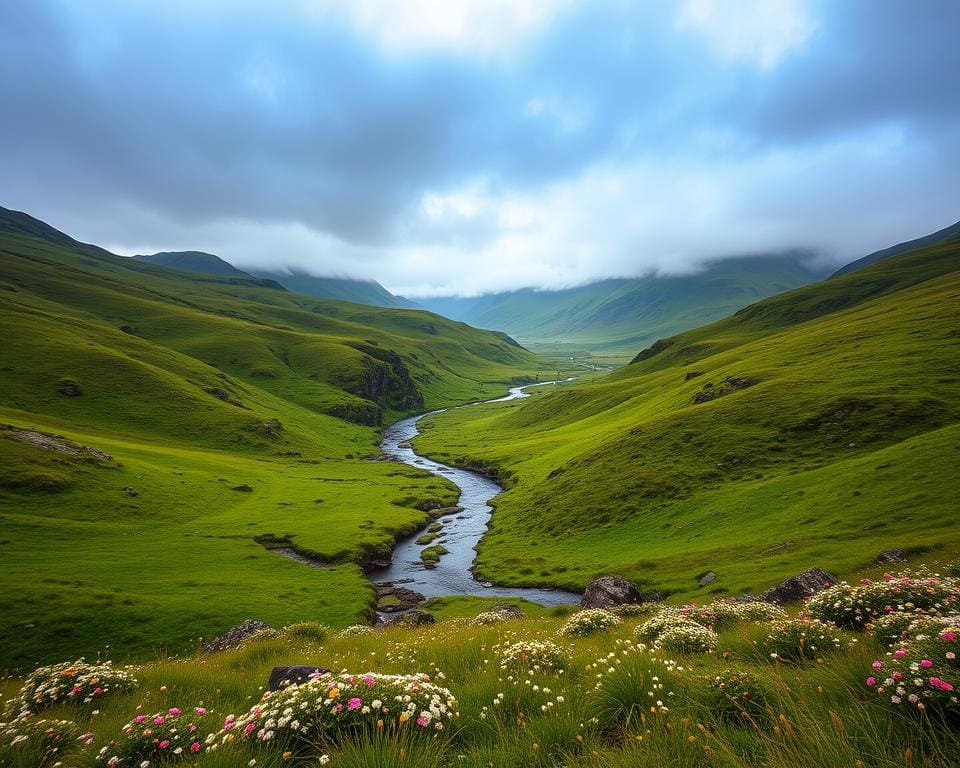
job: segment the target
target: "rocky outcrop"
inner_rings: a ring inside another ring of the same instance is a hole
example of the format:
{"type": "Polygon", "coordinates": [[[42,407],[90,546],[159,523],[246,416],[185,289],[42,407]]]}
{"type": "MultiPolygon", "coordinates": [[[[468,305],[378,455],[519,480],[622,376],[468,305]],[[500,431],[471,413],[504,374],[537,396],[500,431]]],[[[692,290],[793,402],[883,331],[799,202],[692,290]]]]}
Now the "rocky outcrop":
{"type": "Polygon", "coordinates": [[[510,619],[523,619],[525,615],[519,606],[508,602],[498,602],[492,606],[491,611],[507,617],[510,619]]]}
{"type": "Polygon", "coordinates": [[[580,608],[604,608],[627,604],[642,603],[643,599],[635,584],[624,578],[617,576],[602,576],[595,579],[588,584],[585,590],[580,603],[580,608]]]}
{"type": "Polygon", "coordinates": [[[701,577],[698,581],[699,587],[704,587],[712,583],[717,577],[714,571],[709,571],[701,577]]]}
{"type": "Polygon", "coordinates": [[[733,392],[753,386],[758,383],[757,379],[745,377],[737,378],[727,376],[720,384],[716,386],[709,382],[705,384],[702,390],[694,395],[693,404],[699,404],[711,401],[729,394],[733,392]]]}
{"type": "Polygon", "coordinates": [[[825,589],[836,584],[837,579],[819,568],[812,568],[802,573],[784,581],[778,585],[766,591],[760,596],[763,601],[778,604],[800,602],[825,589]]]}
{"type": "Polygon", "coordinates": [[[656,341],[649,347],[639,352],[631,362],[631,364],[644,361],[653,357],[666,349],[674,343],[674,339],[661,339],[656,341]]]}
{"type": "Polygon", "coordinates": [[[331,671],[322,667],[299,665],[293,666],[280,666],[274,667],[269,676],[268,687],[269,691],[276,691],[291,685],[298,685],[331,671]]]}
{"type": "Polygon", "coordinates": [[[70,380],[62,380],[57,387],[57,392],[62,395],[68,397],[78,397],[83,394],[82,389],[77,382],[70,380]]]}
{"type": "Polygon", "coordinates": [[[424,405],[423,397],[417,388],[404,362],[396,352],[366,343],[348,343],[347,345],[363,353],[362,368],[348,379],[341,382],[342,387],[358,397],[374,402],[385,408],[400,411],[408,411],[422,409],[424,405]]]}
{"type": "Polygon", "coordinates": [[[906,560],[906,552],[901,549],[891,549],[880,551],[874,561],[879,564],[893,562],[898,562],[906,560]]]}
{"type": "Polygon", "coordinates": [[[383,409],[375,403],[364,401],[341,403],[332,406],[327,412],[331,416],[356,424],[367,426],[380,426],[383,421],[383,409]]]}
{"type": "Polygon", "coordinates": [[[398,619],[394,623],[399,626],[408,627],[415,627],[427,625],[435,623],[435,617],[431,614],[417,609],[413,609],[405,613],[398,619]]]}
{"type": "Polygon", "coordinates": [[[375,584],[377,595],[377,610],[386,613],[398,613],[412,609],[421,604],[426,600],[424,595],[413,590],[388,582],[375,584]]]}
{"type": "Polygon", "coordinates": [[[203,647],[204,652],[211,653],[236,648],[248,639],[263,632],[269,632],[273,629],[264,622],[252,619],[247,619],[228,630],[203,647]]]}

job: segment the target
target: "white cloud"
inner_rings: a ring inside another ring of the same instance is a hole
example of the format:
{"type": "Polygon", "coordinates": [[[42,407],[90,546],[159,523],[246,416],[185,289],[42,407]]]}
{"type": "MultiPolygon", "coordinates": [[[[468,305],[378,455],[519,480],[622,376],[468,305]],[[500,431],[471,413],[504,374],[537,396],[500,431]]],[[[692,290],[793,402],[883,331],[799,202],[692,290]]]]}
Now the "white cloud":
{"type": "Polygon", "coordinates": [[[817,28],[811,13],[808,0],[685,0],[677,19],[679,29],[692,29],[700,33],[717,53],[731,59],[745,58],[754,60],[761,68],[768,69],[773,67],[786,55],[794,49],[802,46],[817,28]]]}

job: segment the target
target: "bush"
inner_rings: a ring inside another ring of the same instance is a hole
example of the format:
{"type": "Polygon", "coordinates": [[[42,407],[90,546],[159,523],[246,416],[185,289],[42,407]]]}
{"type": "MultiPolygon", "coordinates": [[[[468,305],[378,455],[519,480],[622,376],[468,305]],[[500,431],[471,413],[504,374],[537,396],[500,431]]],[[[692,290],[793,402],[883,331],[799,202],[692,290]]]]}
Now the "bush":
{"type": "Polygon", "coordinates": [[[206,751],[214,741],[212,719],[204,708],[197,707],[184,711],[175,707],[149,715],[139,714],[123,726],[121,737],[99,751],[97,760],[106,762],[106,766],[139,765],[143,762],[186,760],[206,751]]]}
{"type": "Polygon", "coordinates": [[[766,714],[770,693],[768,687],[762,684],[758,677],[748,672],[727,669],[712,677],[707,676],[709,693],[707,704],[710,711],[722,720],[736,723],[755,722],[766,714]]]}
{"type": "Polygon", "coordinates": [[[676,627],[701,626],[691,619],[688,613],[677,607],[667,607],[662,609],[655,615],[642,624],[634,631],[639,639],[646,642],[655,642],[664,633],[676,627]]]}
{"type": "Polygon", "coordinates": [[[28,676],[17,697],[11,703],[15,711],[25,711],[38,712],[53,705],[71,702],[86,704],[97,701],[113,693],[121,693],[131,691],[137,683],[136,679],[126,671],[115,669],[109,661],[96,664],[88,664],[82,659],[75,661],[40,667],[28,676]]]}
{"type": "Polygon", "coordinates": [[[800,618],[775,621],[764,643],[771,659],[786,661],[798,661],[806,659],[815,659],[839,649],[842,641],[837,635],[836,628],[814,619],[800,618]]]}
{"type": "Polygon", "coordinates": [[[613,613],[622,618],[636,618],[649,616],[659,611],[662,607],[655,603],[649,602],[647,603],[632,603],[619,605],[610,609],[613,613]]]}
{"type": "Polygon", "coordinates": [[[879,617],[892,613],[922,613],[934,615],[950,614],[960,603],[960,580],[921,571],[913,575],[889,576],[880,581],[863,580],[858,586],[841,582],[813,596],[806,604],[805,612],[815,619],[831,622],[843,628],[859,630],[879,617]]]}
{"type": "Polygon", "coordinates": [[[575,613],[564,623],[558,631],[558,635],[577,637],[587,636],[599,631],[604,631],[621,624],[622,620],[616,614],[604,609],[585,609],[575,613]]]}
{"type": "Polygon", "coordinates": [[[390,675],[368,673],[363,675],[325,674],[317,679],[274,692],[266,692],[259,703],[238,718],[232,715],[226,717],[217,744],[228,744],[235,739],[247,739],[262,743],[275,743],[278,748],[308,747],[320,741],[333,741],[344,736],[383,731],[394,733],[404,729],[440,731],[446,722],[458,717],[457,701],[448,689],[430,683],[428,674],[390,675]]]}
{"type": "Polygon", "coordinates": [[[282,631],[288,636],[310,640],[316,642],[322,642],[326,640],[330,632],[330,628],[318,622],[307,621],[292,624],[284,627],[282,631]]]}
{"type": "Polygon", "coordinates": [[[522,670],[528,672],[551,672],[561,669],[565,666],[565,657],[560,647],[549,641],[520,641],[499,648],[500,656],[500,665],[502,669],[522,670]]]}
{"type": "Polygon", "coordinates": [[[866,678],[866,684],[894,705],[909,705],[921,710],[929,708],[955,714],[960,712],[957,689],[960,685],[960,617],[942,619],[921,619],[914,622],[908,630],[911,638],[887,656],[887,661],[873,661],[874,672],[866,678]]]}
{"type": "Polygon", "coordinates": [[[689,623],[679,623],[667,629],[659,636],[654,645],[654,649],[677,653],[709,653],[716,649],[719,639],[717,633],[707,627],[687,622],[689,623]]]}
{"type": "Polygon", "coordinates": [[[374,630],[371,626],[357,624],[349,626],[341,630],[336,634],[336,638],[342,638],[359,637],[373,634],[374,630]]]}
{"type": "Polygon", "coordinates": [[[728,601],[717,601],[709,605],[716,618],[713,628],[718,631],[740,623],[765,623],[785,619],[788,615],[783,609],[773,604],[761,601],[742,602],[728,601]]]}
{"type": "Polygon", "coordinates": [[[40,768],[60,763],[63,756],[82,737],[81,730],[74,722],[67,720],[36,719],[28,712],[23,712],[8,722],[0,724],[0,766],[23,766],[23,768],[40,768]]]}

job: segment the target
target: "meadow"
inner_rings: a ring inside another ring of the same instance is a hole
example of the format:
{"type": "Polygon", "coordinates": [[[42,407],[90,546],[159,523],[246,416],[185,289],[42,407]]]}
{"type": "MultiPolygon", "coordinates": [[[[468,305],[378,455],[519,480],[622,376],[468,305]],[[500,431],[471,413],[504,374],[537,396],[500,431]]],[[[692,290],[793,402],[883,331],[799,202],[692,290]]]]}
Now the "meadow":
{"type": "Polygon", "coordinates": [[[956,567],[944,563],[941,573],[925,571],[886,575],[874,568],[863,583],[834,586],[799,609],[726,601],[684,606],[633,605],[573,613],[530,608],[522,620],[499,612],[491,602],[445,600],[445,620],[428,627],[351,628],[337,632],[312,621],[256,635],[235,649],[213,654],[190,654],[127,667],[70,661],[29,678],[0,680],[0,706],[7,709],[7,725],[0,727],[0,763],[11,768],[102,765],[301,766],[587,766],[598,768],[661,765],[713,768],[888,768],[910,766],[950,767],[960,752],[957,719],[958,580],[956,567]],[[296,663],[327,667],[333,674],[263,697],[271,667],[296,663]]]}

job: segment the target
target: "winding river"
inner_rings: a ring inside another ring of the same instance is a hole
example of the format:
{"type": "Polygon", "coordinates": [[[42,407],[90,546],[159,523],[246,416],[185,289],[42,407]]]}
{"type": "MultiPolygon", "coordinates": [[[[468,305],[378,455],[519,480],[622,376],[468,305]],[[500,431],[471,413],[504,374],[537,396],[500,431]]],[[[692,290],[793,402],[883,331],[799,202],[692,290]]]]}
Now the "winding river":
{"type": "MultiPolygon", "coordinates": [[[[475,579],[470,569],[476,554],[475,548],[486,531],[492,512],[489,501],[503,490],[498,483],[478,473],[448,466],[417,455],[409,443],[419,433],[418,426],[419,419],[447,410],[443,409],[402,420],[385,429],[380,449],[386,457],[446,478],[460,488],[459,505],[464,511],[439,519],[443,526],[439,537],[430,544],[440,544],[448,550],[434,568],[425,568],[419,556],[424,546],[416,543],[419,532],[399,541],[394,550],[390,567],[369,572],[368,577],[375,582],[391,582],[419,592],[428,598],[449,595],[470,595],[490,597],[522,598],[547,606],[579,602],[580,594],[551,589],[498,587],[475,579]]],[[[530,396],[525,390],[533,387],[557,384],[552,381],[538,384],[511,388],[508,395],[483,402],[501,402],[530,396]]]]}

